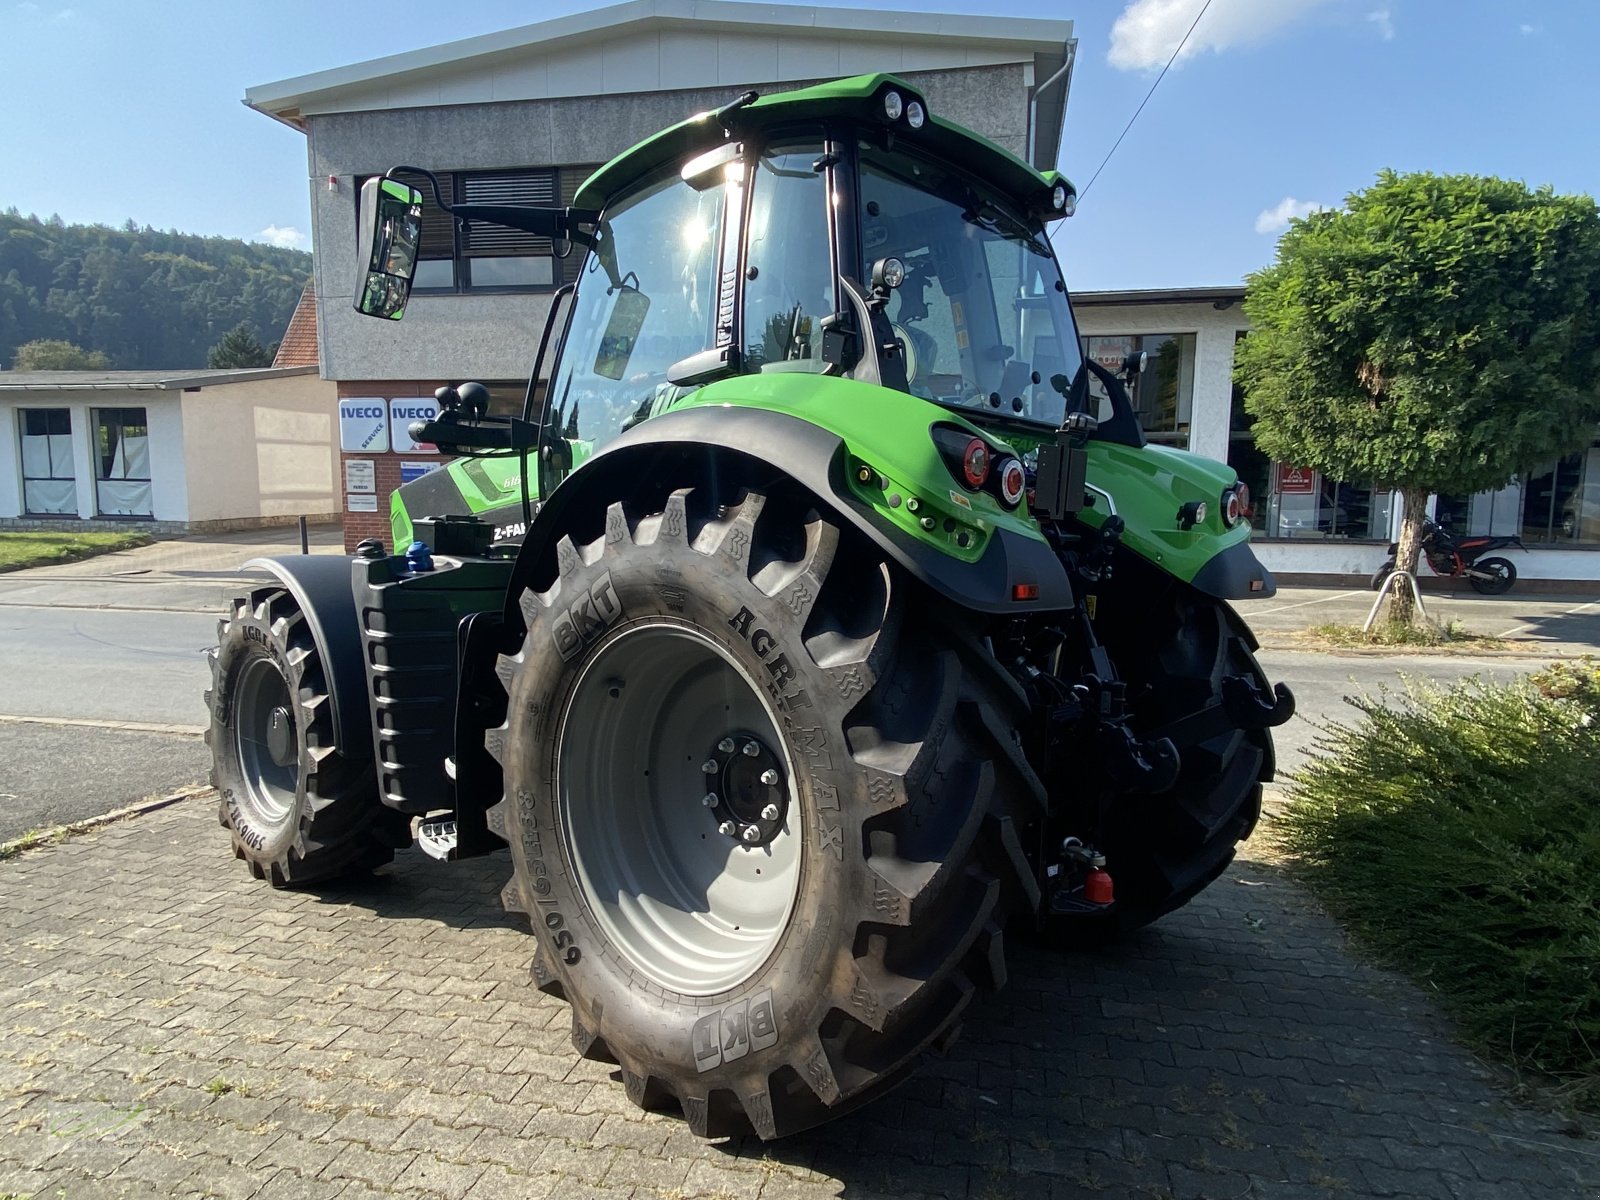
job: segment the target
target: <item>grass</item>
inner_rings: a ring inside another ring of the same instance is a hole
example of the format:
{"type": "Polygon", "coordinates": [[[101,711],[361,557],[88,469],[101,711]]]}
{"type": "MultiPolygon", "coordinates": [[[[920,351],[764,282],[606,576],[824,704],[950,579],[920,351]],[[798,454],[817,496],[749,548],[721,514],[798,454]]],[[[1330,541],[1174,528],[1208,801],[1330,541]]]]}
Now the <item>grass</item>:
{"type": "Polygon", "coordinates": [[[153,540],[147,533],[132,531],[69,533],[41,532],[0,532],[0,572],[83,559],[106,553],[149,544],[153,540]]]}
{"type": "Polygon", "coordinates": [[[1448,688],[1411,683],[1403,695],[1353,700],[1361,719],[1324,729],[1311,760],[1290,782],[1291,803],[1276,822],[1278,839],[1293,868],[1364,946],[1423,985],[1456,1021],[1467,1042],[1517,1068],[1555,1080],[1566,1099],[1588,1110],[1600,1108],[1600,667],[1589,659],[1503,686],[1472,679],[1448,688]]]}
{"type": "Polygon", "coordinates": [[[1327,623],[1309,627],[1301,636],[1308,641],[1332,648],[1390,647],[1415,648],[1433,648],[1456,647],[1475,650],[1503,649],[1506,645],[1503,640],[1473,632],[1453,620],[1443,624],[1430,621],[1407,623],[1381,620],[1367,633],[1357,624],[1327,623]]]}

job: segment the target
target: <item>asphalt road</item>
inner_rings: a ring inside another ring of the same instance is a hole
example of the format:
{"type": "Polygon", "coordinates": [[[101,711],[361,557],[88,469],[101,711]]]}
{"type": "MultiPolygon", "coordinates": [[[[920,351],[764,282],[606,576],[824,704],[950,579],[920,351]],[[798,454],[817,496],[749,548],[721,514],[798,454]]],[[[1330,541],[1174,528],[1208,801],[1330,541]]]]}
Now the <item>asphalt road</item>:
{"type": "MultiPolygon", "coordinates": [[[[223,596],[236,593],[238,585],[213,578],[160,580],[77,580],[44,592],[22,579],[0,581],[0,650],[7,664],[0,687],[0,842],[32,829],[90,817],[144,798],[205,780],[210,758],[200,736],[205,719],[200,697],[210,678],[203,651],[213,644],[223,596]]],[[[1312,743],[1318,723],[1353,717],[1344,696],[1400,684],[1404,674],[1448,681],[1479,673],[1501,680],[1537,668],[1538,658],[1338,655],[1267,649],[1260,656],[1273,680],[1286,682],[1297,694],[1298,715],[1277,733],[1281,768],[1292,771],[1312,743]]]]}

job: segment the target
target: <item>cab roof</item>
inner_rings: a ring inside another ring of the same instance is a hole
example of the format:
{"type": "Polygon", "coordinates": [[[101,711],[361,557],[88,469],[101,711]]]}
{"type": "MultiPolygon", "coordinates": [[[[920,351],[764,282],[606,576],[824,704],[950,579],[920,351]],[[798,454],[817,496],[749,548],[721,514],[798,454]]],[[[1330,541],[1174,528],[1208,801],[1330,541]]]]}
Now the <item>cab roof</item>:
{"type": "Polygon", "coordinates": [[[714,111],[699,113],[649,137],[602,166],[581,185],[574,202],[577,208],[601,210],[621,191],[638,179],[730,140],[757,135],[772,127],[830,120],[850,120],[867,127],[893,129],[896,137],[946,160],[965,166],[1004,192],[1026,198],[1046,192],[1065,179],[1056,171],[1039,172],[1018,156],[978,134],[945,119],[931,109],[920,90],[891,74],[873,73],[766,95],[726,115],[727,129],[714,111]],[[912,130],[904,118],[889,121],[882,104],[885,92],[898,91],[906,105],[916,99],[928,114],[921,130],[912,130]]]}

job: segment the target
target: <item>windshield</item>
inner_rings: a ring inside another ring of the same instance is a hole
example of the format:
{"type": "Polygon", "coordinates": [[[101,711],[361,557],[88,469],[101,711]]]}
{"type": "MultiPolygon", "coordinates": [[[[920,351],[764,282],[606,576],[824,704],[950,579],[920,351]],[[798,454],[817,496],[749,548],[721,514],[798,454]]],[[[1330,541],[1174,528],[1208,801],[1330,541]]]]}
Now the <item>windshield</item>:
{"type": "Polygon", "coordinates": [[[864,143],[860,146],[861,280],[869,279],[874,261],[896,256],[906,264],[906,279],[889,300],[886,313],[907,349],[907,371],[911,393],[942,404],[1057,424],[1065,413],[1065,399],[1051,383],[1053,375],[1073,379],[1080,362],[1079,345],[1059,272],[1038,222],[1022,219],[1002,199],[966,175],[912,154],[864,143]]]}

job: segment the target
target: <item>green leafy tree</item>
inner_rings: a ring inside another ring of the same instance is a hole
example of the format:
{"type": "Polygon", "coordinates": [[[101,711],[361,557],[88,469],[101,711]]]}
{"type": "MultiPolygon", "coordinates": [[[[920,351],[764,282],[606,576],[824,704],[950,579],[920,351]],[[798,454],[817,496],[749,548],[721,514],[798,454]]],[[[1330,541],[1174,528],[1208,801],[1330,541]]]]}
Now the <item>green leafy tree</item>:
{"type": "Polygon", "coordinates": [[[103,370],[109,368],[109,360],[103,352],[86,350],[66,340],[40,339],[18,345],[13,358],[13,369],[20,371],[63,370],[103,370]]]}
{"type": "Polygon", "coordinates": [[[274,353],[259,342],[246,324],[242,322],[231,330],[209,351],[207,366],[216,369],[240,369],[270,367],[274,353]]]}
{"type": "MultiPolygon", "coordinates": [[[[1275,263],[1249,277],[1245,311],[1254,326],[1239,348],[1236,367],[1258,443],[1268,455],[1342,479],[1362,479],[1401,491],[1405,508],[1396,569],[1415,572],[1428,493],[1492,490],[1588,443],[1600,418],[1600,212],[1589,196],[1566,196],[1487,176],[1383,173],[1372,187],[1348,196],[1344,208],[1297,219],[1279,241],[1275,263]]],[[[1390,617],[1410,620],[1410,596],[1398,588],[1390,617]]]]}

